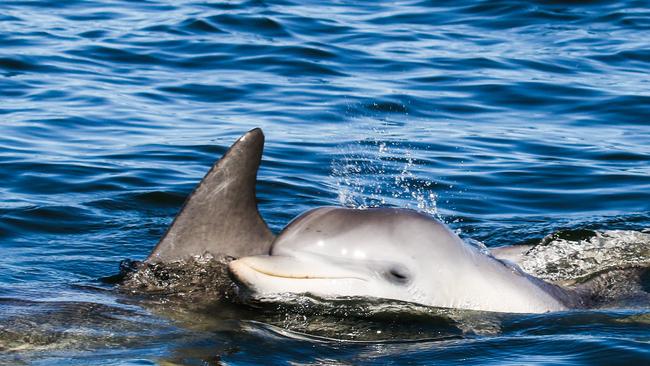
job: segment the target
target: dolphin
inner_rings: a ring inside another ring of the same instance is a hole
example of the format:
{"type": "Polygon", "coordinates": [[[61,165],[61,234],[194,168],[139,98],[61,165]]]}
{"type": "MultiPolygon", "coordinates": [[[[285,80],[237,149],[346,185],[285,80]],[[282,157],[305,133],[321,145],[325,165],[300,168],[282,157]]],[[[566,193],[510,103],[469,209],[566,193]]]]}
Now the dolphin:
{"type": "Polygon", "coordinates": [[[436,307],[516,313],[539,313],[565,310],[569,307],[568,294],[560,288],[528,275],[512,264],[497,259],[467,244],[445,225],[427,215],[410,210],[393,208],[379,208],[363,210],[333,207],[323,207],[306,212],[291,222],[276,238],[268,255],[247,256],[229,263],[229,270],[237,283],[258,297],[272,296],[284,293],[310,293],[326,299],[347,296],[358,296],[405,301],[436,307]]]}
{"type": "Polygon", "coordinates": [[[146,260],[149,264],[183,260],[195,256],[209,254],[237,258],[228,263],[229,274],[244,295],[251,297],[281,299],[283,294],[310,294],[327,299],[362,297],[402,301],[437,307],[512,313],[539,313],[567,310],[579,302],[572,292],[527,274],[511,261],[500,259],[465,242],[444,224],[425,214],[407,209],[392,208],[354,209],[335,207],[323,207],[310,210],[290,222],[276,238],[258,212],[255,193],[256,176],[261,161],[264,139],[261,129],[256,128],[241,136],[210,170],[190,195],[165,234],[146,260]]]}

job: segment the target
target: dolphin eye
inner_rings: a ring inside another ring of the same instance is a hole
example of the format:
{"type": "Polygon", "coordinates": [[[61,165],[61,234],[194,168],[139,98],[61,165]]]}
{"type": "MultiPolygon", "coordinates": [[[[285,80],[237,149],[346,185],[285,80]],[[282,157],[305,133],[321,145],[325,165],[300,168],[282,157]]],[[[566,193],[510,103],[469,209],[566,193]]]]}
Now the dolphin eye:
{"type": "Polygon", "coordinates": [[[410,280],[410,276],[406,268],[399,266],[391,266],[385,273],[385,277],[390,281],[397,284],[407,284],[410,280]]]}

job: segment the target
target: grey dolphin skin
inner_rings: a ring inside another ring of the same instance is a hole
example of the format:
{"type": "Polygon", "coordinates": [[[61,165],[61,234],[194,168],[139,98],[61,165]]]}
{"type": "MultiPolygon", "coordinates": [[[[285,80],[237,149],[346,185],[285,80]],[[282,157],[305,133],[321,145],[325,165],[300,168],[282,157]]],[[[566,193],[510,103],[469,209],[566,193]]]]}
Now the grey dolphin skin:
{"type": "Polygon", "coordinates": [[[358,296],[411,302],[429,306],[513,313],[538,313],[564,310],[576,304],[574,296],[568,291],[527,274],[509,261],[502,261],[466,243],[442,223],[427,215],[406,209],[382,208],[361,210],[331,207],[317,208],[298,216],[276,238],[259,214],[256,202],[255,185],[265,137],[260,129],[254,129],[239,138],[220,160],[214,165],[192,193],[166,233],[146,261],[152,264],[180,260],[208,253],[239,258],[229,263],[230,276],[249,297],[282,299],[282,295],[308,293],[324,298],[358,296]]]}
{"type": "Polygon", "coordinates": [[[239,138],[224,155],[210,170],[193,191],[163,237],[146,260],[150,263],[167,262],[173,260],[186,259],[192,256],[208,253],[237,257],[267,253],[274,236],[258,212],[255,192],[256,176],[261,160],[264,142],[264,136],[260,128],[255,128],[239,138]]]}

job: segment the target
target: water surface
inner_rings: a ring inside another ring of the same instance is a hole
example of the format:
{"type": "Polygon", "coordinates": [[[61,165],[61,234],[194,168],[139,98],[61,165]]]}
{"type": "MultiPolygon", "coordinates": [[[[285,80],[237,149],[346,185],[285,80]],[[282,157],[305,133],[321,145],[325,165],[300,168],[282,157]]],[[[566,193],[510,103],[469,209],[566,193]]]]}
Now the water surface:
{"type": "Polygon", "coordinates": [[[334,2],[153,0],[137,2],[113,0],[51,2],[6,0],[0,4],[0,346],[0,362],[11,364],[219,364],[417,364],[475,362],[490,364],[639,364],[650,361],[649,304],[554,314],[514,317],[468,316],[460,325],[431,314],[378,315],[352,311],[328,317],[307,307],[276,312],[240,306],[229,302],[190,304],[182,299],[122,293],[96,279],[117,273],[120,260],[145,258],[196,183],[237,137],[253,127],[262,127],[268,139],[258,184],[259,208],[275,232],[304,210],[323,205],[414,207],[441,218],[466,238],[491,247],[535,243],[556,232],[628,230],[630,238],[650,226],[650,15],[647,2],[459,1],[334,2]]]}

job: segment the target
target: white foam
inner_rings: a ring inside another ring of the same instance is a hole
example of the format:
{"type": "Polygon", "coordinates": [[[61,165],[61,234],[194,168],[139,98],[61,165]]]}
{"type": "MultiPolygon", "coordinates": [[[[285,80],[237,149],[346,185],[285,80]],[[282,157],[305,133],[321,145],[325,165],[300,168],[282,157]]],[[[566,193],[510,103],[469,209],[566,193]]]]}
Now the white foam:
{"type": "Polygon", "coordinates": [[[523,270],[538,277],[552,281],[573,280],[585,277],[597,272],[615,268],[634,266],[650,266],[650,233],[624,230],[607,230],[609,231],[595,232],[594,236],[580,240],[555,239],[543,244],[535,246],[524,255],[520,264],[523,270]]]}

